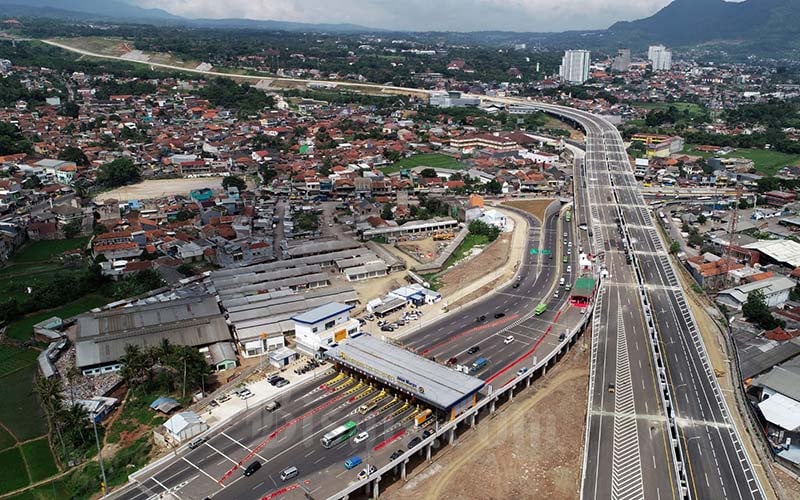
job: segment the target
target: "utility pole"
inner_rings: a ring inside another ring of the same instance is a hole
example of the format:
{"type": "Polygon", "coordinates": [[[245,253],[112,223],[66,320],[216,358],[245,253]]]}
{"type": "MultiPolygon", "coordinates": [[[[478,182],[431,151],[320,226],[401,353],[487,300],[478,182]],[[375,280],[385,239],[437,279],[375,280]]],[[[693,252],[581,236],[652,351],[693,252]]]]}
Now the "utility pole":
{"type": "Polygon", "coordinates": [[[102,481],[101,488],[102,496],[105,497],[106,487],[107,483],[102,456],[101,449],[98,432],[97,430],[95,417],[96,416],[92,415],[92,421],[96,442],[97,449],[98,453],[98,459],[101,471],[102,481]]]}
{"type": "Polygon", "coordinates": [[[184,364],[183,371],[183,378],[182,397],[185,398],[186,386],[187,365],[185,355],[183,359],[184,364]]]}

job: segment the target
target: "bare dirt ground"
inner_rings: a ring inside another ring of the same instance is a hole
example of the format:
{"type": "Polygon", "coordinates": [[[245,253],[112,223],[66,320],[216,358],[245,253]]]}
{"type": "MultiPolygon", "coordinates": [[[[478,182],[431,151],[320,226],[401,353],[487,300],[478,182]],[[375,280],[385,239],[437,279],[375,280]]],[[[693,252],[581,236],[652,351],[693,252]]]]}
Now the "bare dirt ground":
{"type": "Polygon", "coordinates": [[[436,259],[441,252],[441,249],[445,248],[449,243],[449,241],[434,241],[432,237],[422,239],[399,242],[398,246],[404,248],[407,252],[411,254],[414,259],[423,264],[431,262],[436,259]]]}
{"type": "Polygon", "coordinates": [[[391,500],[416,498],[445,499],[521,499],[544,498],[551,500],[573,500],[579,495],[584,436],[588,379],[589,350],[580,348],[581,342],[543,378],[534,383],[532,388],[520,393],[514,402],[505,406],[492,418],[478,423],[478,432],[469,431],[461,436],[453,448],[445,448],[431,465],[415,469],[406,483],[398,482],[388,487],[383,496],[391,500]]]}
{"type": "Polygon", "coordinates": [[[360,303],[356,308],[354,314],[358,314],[365,309],[368,301],[383,296],[392,290],[406,285],[405,272],[397,272],[384,277],[371,279],[362,281],[350,282],[343,280],[342,284],[346,284],[352,286],[358,295],[360,303]]]}
{"type": "Polygon", "coordinates": [[[204,188],[221,189],[223,177],[204,177],[200,178],[163,179],[155,180],[146,180],[140,183],[132,185],[120,187],[100,194],[95,198],[99,201],[111,199],[121,200],[138,199],[148,199],[157,198],[180,194],[187,195],[191,190],[204,188]]]}
{"type": "Polygon", "coordinates": [[[554,199],[549,198],[543,199],[519,200],[503,202],[500,206],[508,206],[522,210],[534,216],[542,223],[546,209],[554,199]]]}
{"type": "Polygon", "coordinates": [[[506,263],[509,257],[512,237],[511,233],[502,233],[496,240],[489,245],[479,254],[473,258],[450,268],[440,276],[441,286],[439,291],[445,298],[457,290],[502,266],[506,263]]]}
{"type": "Polygon", "coordinates": [[[577,141],[584,141],[585,137],[583,132],[573,127],[566,123],[551,116],[548,116],[548,120],[545,126],[551,128],[556,128],[565,130],[570,133],[570,139],[577,141]]]}
{"type": "Polygon", "coordinates": [[[800,481],[779,467],[774,467],[773,471],[778,482],[782,490],[782,499],[790,500],[796,500],[800,499],[800,481]]]}

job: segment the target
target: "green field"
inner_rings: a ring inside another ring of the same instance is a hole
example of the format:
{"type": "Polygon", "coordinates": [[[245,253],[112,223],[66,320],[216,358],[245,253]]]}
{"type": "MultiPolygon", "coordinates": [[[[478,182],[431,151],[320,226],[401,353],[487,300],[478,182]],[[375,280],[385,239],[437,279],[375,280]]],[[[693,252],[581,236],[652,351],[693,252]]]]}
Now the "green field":
{"type": "Polygon", "coordinates": [[[31,365],[0,378],[0,403],[0,420],[16,437],[20,442],[45,435],[47,431],[46,419],[37,399],[32,390],[33,382],[38,368],[36,364],[31,365]]]}
{"type": "MultiPolygon", "coordinates": [[[[38,355],[37,351],[30,349],[24,349],[6,345],[0,345],[0,379],[9,374],[26,367],[34,363],[38,355]]],[[[2,449],[2,439],[0,439],[0,449],[2,449]]]]}
{"type": "MultiPolygon", "coordinates": [[[[27,316],[20,320],[10,324],[7,331],[9,337],[20,340],[26,340],[32,337],[34,324],[54,316],[60,317],[64,319],[77,315],[108,303],[110,299],[97,295],[87,295],[56,309],[40,312],[27,316]]],[[[69,290],[65,290],[65,296],[68,297],[69,290]]]]}
{"type": "Polygon", "coordinates": [[[6,431],[3,427],[0,427],[0,451],[4,450],[13,446],[17,443],[13,436],[6,431]]]}
{"type": "Polygon", "coordinates": [[[465,169],[465,165],[454,158],[443,154],[435,153],[427,153],[423,154],[419,154],[399,160],[392,165],[381,169],[386,174],[398,172],[404,169],[412,168],[421,166],[435,168],[445,168],[457,170],[465,169]]]}
{"type": "Polygon", "coordinates": [[[22,453],[28,465],[32,483],[38,482],[59,473],[46,436],[43,438],[28,442],[21,445],[22,453]]]}
{"type": "Polygon", "coordinates": [[[26,486],[29,484],[29,479],[22,456],[20,449],[17,447],[0,452],[0,494],[7,493],[26,486]]]}
{"type": "Polygon", "coordinates": [[[485,245],[489,243],[487,235],[468,234],[459,246],[447,260],[443,268],[446,269],[463,259],[464,259],[475,246],[485,245]]]}
{"type": "Polygon", "coordinates": [[[66,251],[85,247],[89,239],[88,237],[63,240],[41,241],[36,241],[29,244],[13,255],[11,259],[11,263],[22,263],[41,262],[46,261],[66,251]]]}
{"type": "MultiPolygon", "coordinates": [[[[755,167],[758,173],[766,175],[773,175],[784,166],[793,165],[800,163],[800,155],[794,155],[778,152],[773,150],[755,149],[736,149],[735,151],[726,155],[721,155],[720,158],[745,158],[754,161],[755,167]]],[[[707,158],[714,157],[714,153],[700,152],[694,150],[695,145],[686,145],[683,151],[685,154],[707,158]]]]}
{"type": "Polygon", "coordinates": [[[59,500],[67,498],[77,498],[71,492],[66,480],[62,479],[58,479],[30,489],[16,495],[7,498],[10,500],[59,500]]]}
{"type": "Polygon", "coordinates": [[[672,106],[676,108],[679,111],[688,111],[693,116],[698,116],[703,114],[705,110],[700,104],[682,102],[668,103],[652,103],[636,102],[631,104],[632,107],[654,110],[665,110],[672,106]]]}

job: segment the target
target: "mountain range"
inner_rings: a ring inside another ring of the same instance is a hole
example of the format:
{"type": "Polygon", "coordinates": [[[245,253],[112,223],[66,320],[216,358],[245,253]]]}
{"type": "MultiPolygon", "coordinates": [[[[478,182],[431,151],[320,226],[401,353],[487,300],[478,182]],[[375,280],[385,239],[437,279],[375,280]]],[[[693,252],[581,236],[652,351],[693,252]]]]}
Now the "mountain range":
{"type": "MultiPolygon", "coordinates": [[[[580,47],[610,52],[623,45],[639,51],[652,43],[661,43],[679,49],[712,48],[745,55],[751,54],[770,57],[796,57],[800,50],[800,25],[794,21],[800,10],[800,0],[746,0],[738,3],[721,0],[675,0],[652,16],[634,21],[617,22],[605,30],[573,31],[558,33],[511,33],[507,32],[455,33],[444,34],[450,38],[483,40],[488,37],[494,42],[524,40],[534,41],[534,45],[553,48],[580,47]]],[[[62,0],[0,0],[0,15],[62,18],[82,20],[106,20],[138,22],[148,24],[214,28],[322,32],[347,32],[352,33],[385,31],[353,24],[318,24],[265,20],[235,19],[190,19],[174,15],[160,9],[145,9],[117,0],[71,0],[67,9],[62,0]]]]}

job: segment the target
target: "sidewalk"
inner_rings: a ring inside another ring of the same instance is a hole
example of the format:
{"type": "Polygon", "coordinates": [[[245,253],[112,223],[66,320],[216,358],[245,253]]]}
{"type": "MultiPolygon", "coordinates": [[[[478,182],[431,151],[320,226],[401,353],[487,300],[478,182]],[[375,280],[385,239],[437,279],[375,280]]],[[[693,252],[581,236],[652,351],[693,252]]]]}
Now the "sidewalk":
{"type": "Polygon", "coordinates": [[[522,260],[523,254],[527,249],[527,235],[529,231],[529,224],[524,218],[510,211],[504,210],[499,207],[495,207],[510,217],[514,222],[511,245],[510,255],[504,266],[498,268],[486,275],[470,283],[451,295],[445,297],[439,302],[422,306],[416,310],[424,313],[420,319],[408,323],[392,332],[379,331],[373,322],[366,325],[373,325],[374,335],[380,336],[389,341],[397,341],[424,327],[428,327],[467,305],[475,302],[481,298],[451,308],[450,306],[510,273],[511,277],[506,282],[499,284],[496,288],[503,286],[507,282],[512,281],[518,270],[519,264],[522,260]]]}

